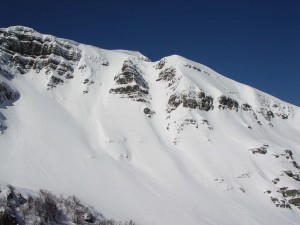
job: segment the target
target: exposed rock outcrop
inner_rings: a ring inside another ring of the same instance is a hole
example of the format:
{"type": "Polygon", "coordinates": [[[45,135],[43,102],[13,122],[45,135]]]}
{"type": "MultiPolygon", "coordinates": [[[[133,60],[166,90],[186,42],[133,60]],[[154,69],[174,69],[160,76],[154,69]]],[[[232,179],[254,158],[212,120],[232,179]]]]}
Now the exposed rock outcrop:
{"type": "Polygon", "coordinates": [[[161,69],[166,65],[167,61],[165,58],[162,59],[153,67],[159,70],[161,69]]]}
{"type": "Polygon", "coordinates": [[[255,148],[248,150],[250,151],[254,154],[266,154],[267,152],[267,147],[265,146],[263,146],[259,148],[255,148]]]}
{"type": "Polygon", "coordinates": [[[0,81],[0,106],[3,106],[4,104],[11,103],[17,100],[20,96],[19,92],[10,87],[8,84],[3,81],[0,81]]]}
{"type": "Polygon", "coordinates": [[[177,78],[176,75],[176,69],[173,67],[169,67],[163,70],[159,73],[159,78],[155,81],[164,81],[168,83],[168,87],[172,86],[173,84],[177,82],[180,78],[177,78]]]}
{"type": "Polygon", "coordinates": [[[121,71],[116,75],[114,79],[115,83],[114,87],[110,89],[110,93],[118,94],[121,98],[129,98],[135,101],[146,102],[148,102],[149,96],[149,91],[148,93],[149,88],[147,83],[144,78],[143,79],[142,73],[136,65],[129,59],[125,61],[124,62],[121,71]]]}
{"type": "Polygon", "coordinates": [[[235,100],[229,97],[223,95],[221,96],[220,96],[218,100],[219,102],[219,109],[224,109],[222,110],[226,109],[238,111],[239,105],[239,103],[235,100]]]}
{"type": "Polygon", "coordinates": [[[167,111],[170,112],[174,110],[175,110],[181,103],[184,108],[197,109],[205,111],[213,110],[214,107],[213,104],[214,99],[210,96],[206,94],[202,91],[197,92],[193,91],[188,91],[190,92],[185,92],[172,94],[169,98],[168,103],[168,107],[167,111]]]}
{"type": "MultiPolygon", "coordinates": [[[[77,43],[67,40],[56,38],[52,36],[40,34],[32,29],[20,26],[3,29],[0,29],[0,59],[3,61],[11,61],[16,69],[23,75],[31,69],[37,70],[37,72],[45,68],[48,72],[52,70],[57,72],[59,76],[65,75],[70,77],[70,73],[73,73],[75,64],[81,59],[81,50],[77,47],[77,43]]],[[[13,77],[15,75],[9,74],[8,70],[0,74],[3,76],[13,77]]]]}
{"type": "Polygon", "coordinates": [[[281,187],[279,191],[283,196],[289,203],[290,204],[296,206],[299,210],[300,208],[300,190],[292,189],[288,189],[287,187],[283,187],[282,189],[281,187]]]}
{"type": "MultiPolygon", "coordinates": [[[[0,109],[12,104],[14,102],[20,98],[20,95],[18,91],[9,86],[6,82],[2,81],[0,81],[0,109]]],[[[4,122],[5,118],[0,111],[0,134],[5,130],[7,129],[7,125],[4,122]]]]}

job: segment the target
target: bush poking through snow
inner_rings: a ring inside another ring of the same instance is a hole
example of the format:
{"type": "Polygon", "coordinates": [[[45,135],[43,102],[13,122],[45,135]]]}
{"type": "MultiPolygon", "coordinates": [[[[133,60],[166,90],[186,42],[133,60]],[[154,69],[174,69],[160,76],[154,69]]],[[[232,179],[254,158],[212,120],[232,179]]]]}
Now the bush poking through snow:
{"type": "Polygon", "coordinates": [[[84,219],[84,215],[88,212],[88,207],[84,206],[81,202],[77,197],[73,195],[74,196],[69,196],[65,201],[65,206],[67,211],[71,218],[72,222],[78,224],[82,223],[84,219]]]}
{"type": "Polygon", "coordinates": [[[105,219],[102,214],[97,212],[91,207],[84,204],[74,195],[65,198],[61,196],[59,198],[48,191],[44,190],[40,190],[38,194],[32,196],[28,194],[24,197],[11,186],[7,187],[7,195],[0,197],[0,225],[15,225],[20,224],[43,225],[53,224],[57,225],[74,224],[86,225],[90,224],[101,225],[138,225],[132,221],[126,222],[121,222],[110,219],[105,219]]]}

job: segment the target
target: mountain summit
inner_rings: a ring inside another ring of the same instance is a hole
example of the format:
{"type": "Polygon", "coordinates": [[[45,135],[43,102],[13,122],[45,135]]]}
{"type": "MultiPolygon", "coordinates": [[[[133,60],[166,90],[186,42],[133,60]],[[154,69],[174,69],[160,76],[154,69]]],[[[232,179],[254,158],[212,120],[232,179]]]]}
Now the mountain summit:
{"type": "Polygon", "coordinates": [[[292,105],[260,91],[227,78],[205,66],[177,55],[169,56],[154,63],[138,52],[119,50],[106,50],[39,33],[30,28],[16,26],[0,29],[0,180],[12,185],[33,190],[46,189],[58,194],[74,194],[106,215],[124,220],[132,219],[141,225],[258,224],[298,224],[300,215],[300,108],[292,105]]]}

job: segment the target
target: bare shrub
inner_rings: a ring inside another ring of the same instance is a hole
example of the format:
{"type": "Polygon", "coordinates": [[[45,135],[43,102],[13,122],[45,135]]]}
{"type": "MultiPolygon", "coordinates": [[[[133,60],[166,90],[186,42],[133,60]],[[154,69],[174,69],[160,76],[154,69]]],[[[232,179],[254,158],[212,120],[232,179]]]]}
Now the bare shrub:
{"type": "Polygon", "coordinates": [[[129,222],[125,222],[124,225],[138,225],[136,223],[131,220],[129,222]]]}
{"type": "Polygon", "coordinates": [[[76,196],[72,195],[73,196],[70,196],[66,199],[65,204],[68,214],[71,216],[72,223],[73,222],[77,224],[82,223],[84,218],[84,215],[88,212],[88,208],[84,206],[81,202],[76,196]]]}
{"type": "Polygon", "coordinates": [[[24,204],[20,206],[19,205],[19,209],[24,221],[25,221],[29,214],[30,214],[30,210],[27,203],[24,204]]]}
{"type": "Polygon", "coordinates": [[[47,222],[56,222],[58,223],[60,218],[62,214],[61,210],[58,208],[57,204],[58,200],[56,196],[55,196],[49,192],[44,190],[40,190],[40,192],[39,197],[38,197],[33,200],[34,204],[34,207],[36,215],[40,217],[42,221],[47,222]]]}
{"type": "Polygon", "coordinates": [[[137,225],[136,223],[131,220],[127,222],[124,223],[116,221],[113,219],[103,219],[105,220],[100,220],[96,222],[96,225],[137,225]]]}
{"type": "Polygon", "coordinates": [[[0,200],[0,212],[3,211],[4,211],[7,206],[7,200],[3,197],[1,197],[0,200]]]}

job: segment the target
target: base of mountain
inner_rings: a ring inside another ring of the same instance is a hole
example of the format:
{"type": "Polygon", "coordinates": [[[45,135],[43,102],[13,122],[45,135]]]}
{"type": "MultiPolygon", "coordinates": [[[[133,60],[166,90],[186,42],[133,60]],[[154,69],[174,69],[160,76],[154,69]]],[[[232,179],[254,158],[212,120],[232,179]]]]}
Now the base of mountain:
{"type": "Polygon", "coordinates": [[[132,221],[126,222],[120,222],[113,219],[107,219],[100,213],[96,211],[91,207],[84,204],[74,195],[66,198],[62,196],[58,197],[46,190],[41,190],[37,193],[32,194],[22,194],[13,187],[10,185],[0,191],[0,225],[21,225],[25,224],[40,225],[44,225],[53,224],[57,225],[64,224],[64,225],[71,224],[75,224],[86,225],[90,224],[99,225],[138,225],[132,221]]]}

